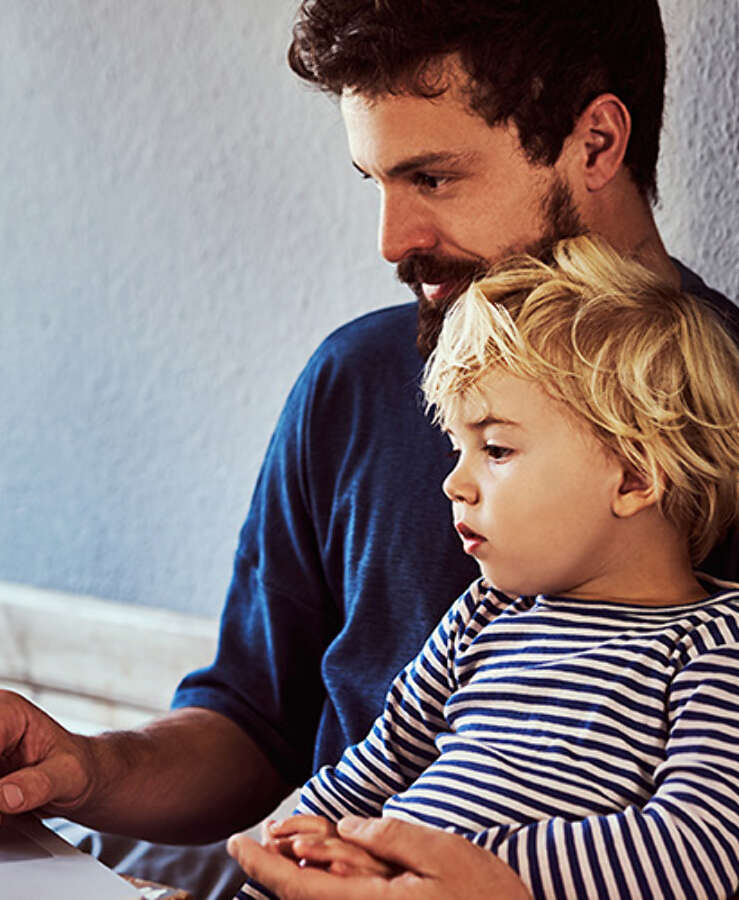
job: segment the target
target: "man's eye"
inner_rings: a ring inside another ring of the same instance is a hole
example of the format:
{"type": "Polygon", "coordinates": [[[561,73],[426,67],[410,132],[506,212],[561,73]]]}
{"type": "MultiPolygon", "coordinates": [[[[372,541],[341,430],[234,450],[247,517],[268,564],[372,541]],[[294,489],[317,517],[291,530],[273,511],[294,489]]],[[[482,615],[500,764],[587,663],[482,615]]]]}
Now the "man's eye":
{"type": "Polygon", "coordinates": [[[422,172],[418,172],[413,174],[413,181],[416,186],[431,190],[435,190],[445,183],[446,179],[441,176],[437,176],[422,172]]]}
{"type": "Polygon", "coordinates": [[[484,449],[488,457],[496,461],[502,461],[509,457],[513,452],[511,448],[507,448],[496,444],[485,444],[484,449]]]}

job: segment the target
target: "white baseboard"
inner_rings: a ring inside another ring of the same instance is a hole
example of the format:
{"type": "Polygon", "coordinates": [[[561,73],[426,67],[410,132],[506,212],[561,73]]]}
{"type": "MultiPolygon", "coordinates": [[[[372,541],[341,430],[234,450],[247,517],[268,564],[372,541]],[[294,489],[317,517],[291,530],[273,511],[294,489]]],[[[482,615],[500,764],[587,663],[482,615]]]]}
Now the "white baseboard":
{"type": "Polygon", "coordinates": [[[100,728],[130,727],[167,708],[177,682],[189,671],[212,661],[217,644],[217,620],[148,607],[128,605],[0,581],[0,683],[24,694],[70,726],[90,731],[100,728]]]}

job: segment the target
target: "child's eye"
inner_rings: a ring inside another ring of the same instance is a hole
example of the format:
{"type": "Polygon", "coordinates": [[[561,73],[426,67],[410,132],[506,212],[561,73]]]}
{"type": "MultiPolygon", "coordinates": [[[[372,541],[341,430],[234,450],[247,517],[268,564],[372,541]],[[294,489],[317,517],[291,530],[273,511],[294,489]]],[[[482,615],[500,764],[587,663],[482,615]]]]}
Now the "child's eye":
{"type": "Polygon", "coordinates": [[[456,462],[460,455],[460,450],[457,448],[451,447],[448,452],[446,456],[456,462]]]}
{"type": "Polygon", "coordinates": [[[484,449],[489,458],[493,459],[495,461],[502,461],[509,457],[513,452],[511,448],[507,448],[499,445],[489,443],[484,445],[484,449]]]}

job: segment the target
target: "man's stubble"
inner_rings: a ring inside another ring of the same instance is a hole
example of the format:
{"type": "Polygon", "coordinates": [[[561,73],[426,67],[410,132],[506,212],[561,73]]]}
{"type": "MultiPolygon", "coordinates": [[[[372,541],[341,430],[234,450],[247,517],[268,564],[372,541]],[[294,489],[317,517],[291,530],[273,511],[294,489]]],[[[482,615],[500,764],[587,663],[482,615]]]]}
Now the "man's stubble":
{"type": "Polygon", "coordinates": [[[490,260],[480,257],[465,258],[443,257],[430,254],[415,254],[398,263],[396,275],[401,282],[410,286],[418,300],[418,320],[417,347],[423,359],[427,359],[436,344],[446,312],[472,281],[485,275],[492,265],[512,255],[526,254],[539,258],[546,258],[557,241],[582,234],[587,230],[577,210],[570,186],[558,176],[542,202],[542,207],[545,224],[541,235],[533,241],[523,246],[512,246],[501,253],[498,259],[490,260]],[[451,281],[454,287],[444,298],[436,302],[429,301],[422,289],[422,283],[432,284],[451,281]]]}

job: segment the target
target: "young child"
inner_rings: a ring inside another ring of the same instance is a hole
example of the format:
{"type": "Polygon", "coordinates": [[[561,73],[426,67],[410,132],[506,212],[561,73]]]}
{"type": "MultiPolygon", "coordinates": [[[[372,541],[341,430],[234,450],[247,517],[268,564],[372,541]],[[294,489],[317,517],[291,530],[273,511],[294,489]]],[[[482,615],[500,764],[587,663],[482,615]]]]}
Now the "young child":
{"type": "MultiPolygon", "coordinates": [[[[422,383],[428,405],[450,438],[456,463],[444,486],[465,551],[476,558],[483,575],[456,601],[417,657],[393,680],[384,710],[363,742],[347,750],[336,767],[324,767],[302,789],[297,817],[269,826],[265,844],[281,853],[338,874],[394,874],[364,851],[337,838],[332,823],[346,815],[386,815],[459,833],[507,862],[536,897],[731,897],[739,882],[739,586],[719,583],[692,571],[739,513],[739,351],[706,307],[673,289],[636,262],[624,261],[596,238],[583,237],[558,243],[551,264],[526,257],[507,262],[469,289],[450,311],[422,383]]],[[[249,883],[239,896],[265,896],[249,883]]]]}

